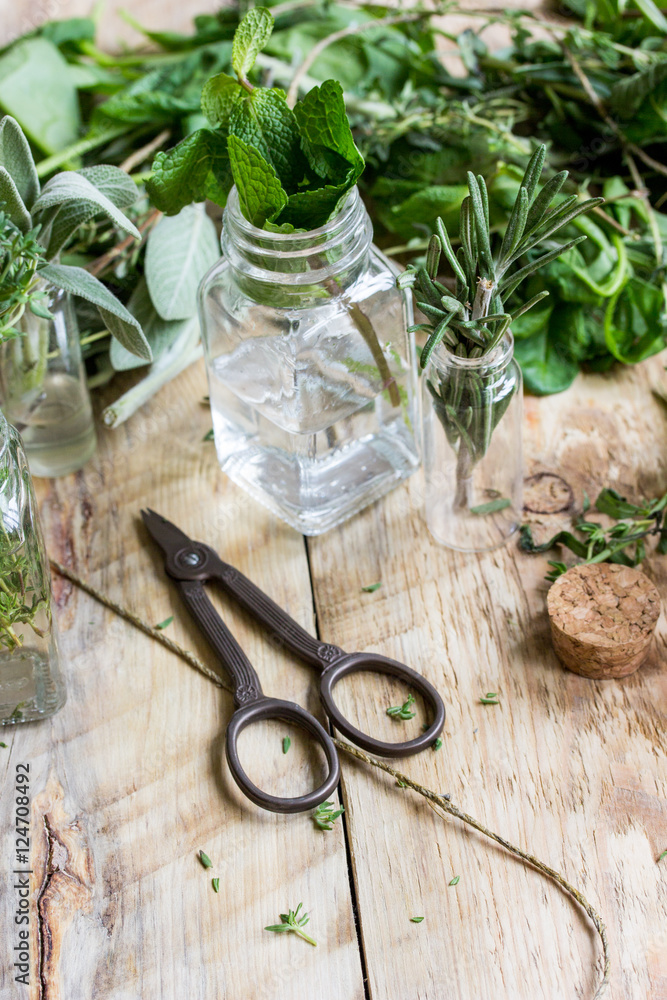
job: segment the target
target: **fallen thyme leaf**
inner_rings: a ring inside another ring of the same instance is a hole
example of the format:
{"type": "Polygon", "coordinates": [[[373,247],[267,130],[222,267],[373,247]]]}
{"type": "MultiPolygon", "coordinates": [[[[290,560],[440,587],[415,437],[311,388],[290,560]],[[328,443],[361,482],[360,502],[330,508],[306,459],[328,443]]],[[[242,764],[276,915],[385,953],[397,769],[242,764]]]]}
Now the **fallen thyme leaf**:
{"type": "Polygon", "coordinates": [[[8,745],[6,743],[2,742],[0,742],[0,748],[7,748],[8,745]]]}
{"type": "Polygon", "coordinates": [[[199,860],[204,868],[207,869],[212,867],[212,863],[208,855],[201,849],[198,853],[199,860]]]}
{"type": "Polygon", "coordinates": [[[168,627],[174,620],[174,616],[172,615],[163,621],[155,625],[155,629],[162,630],[168,627]]]}
{"type": "Polygon", "coordinates": [[[362,592],[368,593],[372,593],[378,590],[382,586],[381,582],[374,582],[376,583],[369,584],[361,587],[362,592]]]}
{"type": "Polygon", "coordinates": [[[469,509],[471,513],[480,516],[484,516],[489,514],[498,512],[505,509],[511,505],[511,500],[507,498],[499,498],[469,509]]]}
{"type": "Polygon", "coordinates": [[[440,750],[443,745],[443,741],[442,739],[438,737],[433,745],[433,750],[436,751],[440,750]]]}
{"type": "Polygon", "coordinates": [[[214,439],[214,430],[215,429],[211,428],[202,439],[203,442],[213,441],[214,439]]]}
{"type": "Polygon", "coordinates": [[[456,875],[450,880],[449,885],[450,886],[455,886],[459,883],[460,879],[460,875],[456,875]]]}
{"type": "Polygon", "coordinates": [[[424,916],[415,916],[410,918],[410,921],[414,923],[420,923],[424,920],[424,916]]]}
{"type": "Polygon", "coordinates": [[[283,754],[287,754],[291,746],[291,740],[289,736],[285,736],[282,741],[282,750],[283,754]]]}
{"type": "Polygon", "coordinates": [[[320,830],[329,831],[332,829],[332,823],[340,816],[344,813],[344,807],[341,806],[339,809],[334,811],[334,802],[327,801],[318,805],[314,813],[313,818],[315,824],[320,830]]]}
{"type": "Polygon", "coordinates": [[[22,701],[16,705],[10,717],[12,719],[19,720],[23,718],[22,708],[26,705],[26,701],[22,701]]]}
{"type": "Polygon", "coordinates": [[[317,946],[317,942],[306,934],[302,929],[309,921],[308,915],[305,911],[300,918],[299,913],[303,903],[299,903],[295,911],[291,910],[286,914],[280,914],[281,924],[265,926],[264,930],[276,933],[287,933],[292,932],[314,946],[317,946]]]}
{"type": "Polygon", "coordinates": [[[498,697],[497,693],[493,692],[487,692],[486,694],[480,697],[479,701],[483,704],[491,704],[498,705],[499,703],[497,699],[498,697]]]}
{"type": "Polygon", "coordinates": [[[218,893],[219,891],[219,887],[220,879],[216,877],[217,878],[212,878],[212,885],[214,892],[218,893]]]}
{"type": "Polygon", "coordinates": [[[387,709],[386,710],[386,714],[393,718],[406,721],[414,717],[416,713],[410,710],[415,701],[414,696],[410,693],[402,706],[393,706],[387,709]]]}
{"type": "Polygon", "coordinates": [[[659,863],[663,858],[667,857],[667,850],[664,850],[659,856],[656,863],[659,863]]]}

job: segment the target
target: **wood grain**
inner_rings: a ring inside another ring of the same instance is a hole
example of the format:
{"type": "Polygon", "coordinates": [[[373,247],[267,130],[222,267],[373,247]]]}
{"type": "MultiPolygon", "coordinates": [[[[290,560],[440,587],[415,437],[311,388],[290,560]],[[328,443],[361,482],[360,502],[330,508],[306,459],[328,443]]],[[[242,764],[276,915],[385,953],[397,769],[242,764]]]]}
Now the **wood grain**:
{"type": "MultiPolygon", "coordinates": [[[[461,808],[563,872],[599,909],[608,926],[615,958],[610,997],[619,1000],[667,997],[667,880],[655,859],[667,845],[667,776],[665,622],[646,667],[627,680],[595,683],[562,669],[551,648],[545,602],[546,557],[524,555],[512,544],[494,553],[468,557],[439,548],[428,535],[421,513],[421,481],[417,478],[330,535],[308,542],[321,635],[346,648],[371,648],[407,661],[437,685],[449,707],[443,749],[404,763],[404,771],[435,790],[448,791],[461,808]],[[372,595],[359,594],[362,583],[381,579],[382,587],[372,595]],[[499,707],[478,703],[487,690],[499,692],[499,707]]],[[[344,762],[343,781],[371,998],[375,1000],[433,1000],[437,998],[555,1000],[592,996],[597,945],[580,911],[554,886],[451,820],[444,822],[390,780],[344,762]],[[411,924],[411,915],[424,915],[423,923],[411,924]]],[[[663,405],[651,395],[650,386],[664,382],[664,357],[634,369],[617,370],[606,376],[581,376],[566,394],[526,402],[527,474],[549,470],[565,475],[580,502],[585,488],[593,498],[602,485],[612,485],[634,498],[656,494],[667,486],[667,424],[663,405]]],[[[664,556],[647,561],[646,569],[664,595],[667,571],[664,556]]],[[[371,725],[378,707],[368,700],[361,710],[371,725]]],[[[354,692],[344,691],[339,702],[346,706],[354,692]]]]}
{"type": "MultiPolygon", "coordinates": [[[[267,814],[247,803],[230,780],[224,759],[223,736],[233,700],[187,665],[61,579],[55,580],[68,698],[65,708],[49,722],[6,729],[2,763],[8,784],[19,761],[30,762],[32,785],[32,1000],[212,1000],[216,998],[271,1000],[323,996],[341,1000],[361,1000],[364,994],[342,825],[325,834],[316,830],[309,816],[283,817],[267,814]],[[262,929],[301,900],[309,912],[317,949],[295,938],[269,934],[262,929]],[[206,872],[196,858],[202,847],[215,865],[206,872]],[[211,875],[222,879],[219,896],[212,890],[211,875]]],[[[188,371],[123,430],[101,433],[99,455],[80,475],[38,484],[50,553],[155,623],[175,615],[168,633],[211,662],[211,654],[193,627],[164,573],[160,556],[138,520],[139,507],[147,504],[211,544],[279,600],[302,625],[313,629],[313,607],[304,539],[253,504],[219,473],[212,444],[202,442],[211,417],[199,403],[206,389],[202,365],[188,371]]],[[[267,726],[243,741],[240,754],[251,776],[284,793],[298,794],[315,781],[318,765],[295,732],[288,756],[280,749],[285,726],[267,726]]],[[[286,696],[318,712],[310,670],[289,660],[238,613],[229,613],[233,628],[270,693],[286,696]]],[[[3,933],[0,955],[0,997],[28,995],[11,981],[11,933],[3,933]]],[[[12,858],[12,809],[2,808],[1,857],[12,858]]],[[[14,897],[2,889],[0,927],[11,928],[14,897]]]]}

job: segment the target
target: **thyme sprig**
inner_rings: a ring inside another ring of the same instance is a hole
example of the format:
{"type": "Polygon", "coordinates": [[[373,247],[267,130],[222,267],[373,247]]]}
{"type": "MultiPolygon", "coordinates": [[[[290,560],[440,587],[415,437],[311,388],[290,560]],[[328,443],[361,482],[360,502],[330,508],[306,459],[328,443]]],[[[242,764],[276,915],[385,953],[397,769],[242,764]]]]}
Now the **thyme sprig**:
{"type": "Polygon", "coordinates": [[[313,820],[317,828],[324,831],[329,831],[333,829],[332,825],[345,811],[343,805],[335,811],[334,803],[330,801],[326,801],[317,806],[313,816],[313,820]]]}
{"type": "Polygon", "coordinates": [[[404,721],[414,718],[416,713],[410,709],[415,702],[415,698],[410,692],[405,702],[399,706],[393,706],[386,709],[386,714],[393,718],[404,721]]]}
{"type": "MultiPolygon", "coordinates": [[[[604,488],[595,502],[595,510],[614,519],[614,524],[606,527],[597,521],[587,520],[586,515],[590,509],[590,501],[585,497],[582,513],[573,520],[573,531],[561,530],[547,541],[539,545],[534,542],[530,525],[524,524],[521,528],[519,544],[522,550],[531,553],[543,553],[559,544],[564,546],[577,556],[581,564],[611,562],[633,567],[639,565],[646,557],[646,539],[657,535],[658,541],[656,551],[660,554],[667,554],[667,522],[664,516],[667,505],[667,493],[653,500],[647,500],[640,504],[633,504],[611,488],[604,488]]],[[[551,569],[545,576],[551,583],[567,570],[567,564],[560,561],[549,561],[551,569]]]]}
{"type": "Polygon", "coordinates": [[[27,307],[38,316],[51,317],[43,303],[47,293],[37,288],[37,272],[47,264],[44,249],[38,241],[39,226],[24,234],[5,213],[0,203],[0,342],[19,336],[19,331],[16,326],[27,307]]]}
{"type": "Polygon", "coordinates": [[[280,914],[281,923],[273,925],[265,926],[265,930],[277,933],[288,933],[292,932],[306,941],[313,946],[317,946],[317,942],[303,931],[303,927],[309,922],[309,917],[305,910],[300,917],[299,914],[303,903],[299,903],[296,910],[291,910],[286,914],[280,914]]]}

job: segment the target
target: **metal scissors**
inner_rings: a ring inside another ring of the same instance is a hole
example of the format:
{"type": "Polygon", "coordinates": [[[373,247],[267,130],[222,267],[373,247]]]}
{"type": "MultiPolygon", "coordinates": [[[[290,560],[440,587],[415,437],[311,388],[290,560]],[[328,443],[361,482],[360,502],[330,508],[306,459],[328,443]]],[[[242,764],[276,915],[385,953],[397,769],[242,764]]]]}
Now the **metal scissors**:
{"type": "Polygon", "coordinates": [[[289,813],[312,809],[326,799],[338,784],[340,771],[337,749],[330,736],[317,719],[302,707],[288,701],[264,696],[258,675],[206,594],[203,584],[213,581],[297,656],[321,671],[320,696],[325,713],[336,728],[354,743],[370,752],[393,758],[412,755],[434,744],[444,727],[445,707],[436,689],[420,674],[396,660],[371,652],[347,652],[312,636],[244,575],[221,559],[210,546],[192,540],[170,521],[149,509],[141,511],[144,524],[164,553],[166,573],[175,581],[183,600],[234,682],[235,710],[226,730],[226,757],[234,780],[247,797],[259,806],[274,812],[289,813]],[[324,750],[328,768],[327,778],[317,789],[298,797],[281,797],[266,793],[252,782],[241,765],[237,748],[238,736],[248,725],[263,719],[279,719],[292,722],[307,732],[324,750]],[[432,720],[425,731],[415,739],[397,743],[380,741],[358,730],[340,711],[333,698],[333,688],[343,677],[361,671],[369,671],[398,677],[421,694],[431,710],[432,720]]]}

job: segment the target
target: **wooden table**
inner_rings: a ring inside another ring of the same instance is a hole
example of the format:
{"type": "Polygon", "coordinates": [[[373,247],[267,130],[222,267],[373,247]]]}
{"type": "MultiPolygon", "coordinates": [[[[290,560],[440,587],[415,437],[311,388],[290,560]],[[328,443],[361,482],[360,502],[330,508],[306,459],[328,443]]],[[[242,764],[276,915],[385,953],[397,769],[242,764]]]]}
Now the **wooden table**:
{"type": "MultiPolygon", "coordinates": [[[[28,991],[11,982],[13,898],[5,880],[0,901],[0,997],[51,1000],[316,1000],[567,1000],[591,997],[599,970],[599,945],[586,916],[558,887],[454,819],[440,819],[423,800],[382,773],[343,759],[341,793],[346,815],[329,833],[317,831],[309,815],[279,817],[250,806],[230,780],[223,753],[223,735],[233,700],[181,660],[60,578],[54,579],[69,699],[53,720],[5,731],[3,802],[10,803],[16,763],[30,763],[32,800],[31,915],[32,983],[28,991]],[[262,929],[302,901],[318,946],[262,929]],[[214,866],[205,872],[196,856],[203,848],[214,866]]],[[[403,770],[564,873],[597,906],[607,924],[614,961],[610,998],[667,998],[667,868],[655,860],[667,846],[667,774],[665,632],[662,622],[650,662],[623,682],[591,682],[562,670],[550,648],[545,610],[545,557],[521,554],[514,543],[495,553],[465,557],[434,545],[421,518],[421,474],[340,528],[307,542],[251,501],[219,471],[212,444],[201,441],[210,425],[203,367],[195,365],[117,432],[100,431],[99,454],[82,473],[38,484],[50,554],[153,623],[175,615],[167,633],[211,662],[137,519],[140,506],[150,505],[217,549],[290,611],[305,627],[348,649],[368,648],[408,661],[439,687],[448,709],[443,748],[400,763],[403,770]],[[498,691],[500,706],[480,705],[479,695],[498,691]],[[376,580],[383,586],[372,594],[360,589],[376,580]]],[[[566,477],[578,495],[611,483],[632,497],[656,494],[667,486],[667,422],[665,408],[649,389],[665,381],[662,358],[636,368],[580,378],[564,395],[526,401],[526,475],[549,469],[566,477]]],[[[293,793],[305,789],[318,766],[293,732],[290,753],[282,755],[283,725],[268,725],[243,741],[243,758],[252,775],[293,793]]],[[[258,670],[266,690],[318,710],[311,671],[269,644],[245,617],[229,610],[234,629],[258,670]]],[[[355,680],[344,694],[361,719],[374,717],[397,697],[389,685],[378,694],[355,680]]],[[[1,857],[11,859],[14,837],[11,809],[2,809],[1,857]]],[[[655,556],[645,564],[664,597],[667,593],[667,560],[655,556]]]]}

